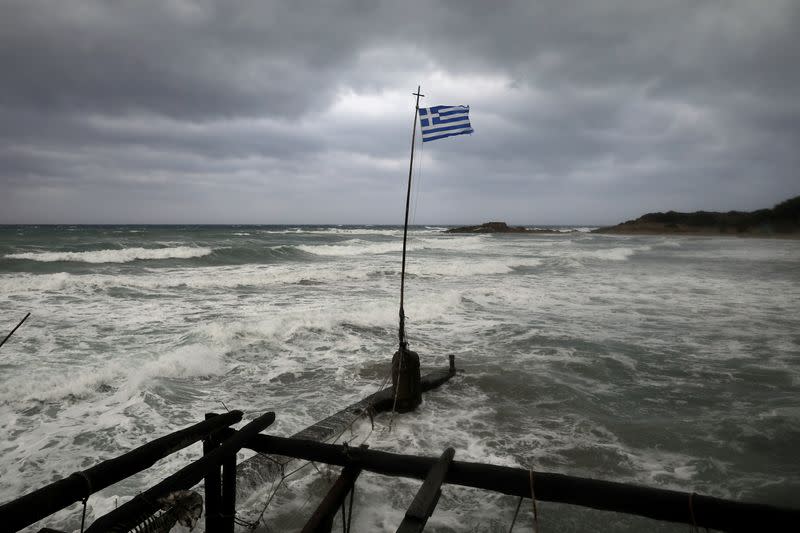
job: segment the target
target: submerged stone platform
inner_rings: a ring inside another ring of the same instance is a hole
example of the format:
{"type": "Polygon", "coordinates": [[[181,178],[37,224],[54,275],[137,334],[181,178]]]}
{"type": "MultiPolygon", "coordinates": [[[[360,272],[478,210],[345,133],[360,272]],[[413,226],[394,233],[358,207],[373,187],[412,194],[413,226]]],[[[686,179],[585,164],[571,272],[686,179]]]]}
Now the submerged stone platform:
{"type": "MultiPolygon", "coordinates": [[[[394,398],[391,386],[387,387],[356,402],[291,436],[293,438],[324,442],[341,433],[352,423],[355,417],[361,415],[368,416],[392,410],[394,398]]],[[[281,475],[280,463],[287,463],[291,458],[280,456],[255,455],[237,465],[237,498],[243,498],[257,487],[273,481],[281,475]]],[[[421,377],[421,387],[423,393],[440,386],[454,376],[456,372],[453,356],[450,356],[450,368],[433,371],[421,377]]]]}

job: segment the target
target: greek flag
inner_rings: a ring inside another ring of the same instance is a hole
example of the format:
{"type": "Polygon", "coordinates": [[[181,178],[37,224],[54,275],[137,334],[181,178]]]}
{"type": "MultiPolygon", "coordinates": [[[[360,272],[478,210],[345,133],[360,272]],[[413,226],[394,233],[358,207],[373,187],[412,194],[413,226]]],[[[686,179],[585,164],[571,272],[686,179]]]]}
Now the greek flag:
{"type": "Polygon", "coordinates": [[[428,108],[420,108],[419,111],[422,139],[423,142],[431,141],[461,134],[469,134],[473,133],[469,119],[469,106],[446,106],[442,105],[428,108]]]}

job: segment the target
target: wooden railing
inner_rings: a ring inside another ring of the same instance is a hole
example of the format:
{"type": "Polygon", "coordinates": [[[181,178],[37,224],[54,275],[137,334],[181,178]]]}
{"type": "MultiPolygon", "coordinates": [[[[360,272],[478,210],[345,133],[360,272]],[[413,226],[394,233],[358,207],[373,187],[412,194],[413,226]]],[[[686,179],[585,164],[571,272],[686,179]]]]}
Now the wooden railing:
{"type": "Polygon", "coordinates": [[[424,457],[330,444],[298,438],[288,438],[260,434],[275,420],[275,413],[267,412],[236,431],[229,427],[243,419],[240,410],[227,413],[208,415],[205,421],[155,440],[121,456],[76,473],[0,506],[0,522],[4,531],[17,531],[140,471],[144,470],[162,458],[200,440],[204,441],[203,456],[94,522],[86,529],[86,533],[130,531],[161,510],[157,500],[176,491],[187,490],[204,479],[206,532],[233,533],[236,501],[236,457],[239,450],[245,448],[264,454],[342,466],[342,475],[311,517],[304,531],[329,531],[333,518],[340,508],[344,511],[344,501],[362,470],[390,476],[399,476],[426,480],[401,525],[404,531],[421,531],[436,505],[442,484],[455,484],[538,500],[564,503],[725,531],[750,531],[783,530],[790,525],[800,523],[800,510],[755,503],[746,503],[689,493],[488,464],[454,461],[455,450],[449,449],[440,457],[424,457]]]}

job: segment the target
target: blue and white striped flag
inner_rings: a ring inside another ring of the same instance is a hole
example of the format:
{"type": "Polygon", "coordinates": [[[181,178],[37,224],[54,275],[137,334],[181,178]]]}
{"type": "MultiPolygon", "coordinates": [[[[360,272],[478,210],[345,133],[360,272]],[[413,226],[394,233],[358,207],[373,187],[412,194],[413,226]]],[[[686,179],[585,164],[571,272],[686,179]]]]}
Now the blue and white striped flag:
{"type": "Polygon", "coordinates": [[[451,136],[474,133],[469,120],[469,106],[442,106],[444,105],[427,108],[420,108],[419,111],[422,139],[423,142],[435,140],[451,136]]]}

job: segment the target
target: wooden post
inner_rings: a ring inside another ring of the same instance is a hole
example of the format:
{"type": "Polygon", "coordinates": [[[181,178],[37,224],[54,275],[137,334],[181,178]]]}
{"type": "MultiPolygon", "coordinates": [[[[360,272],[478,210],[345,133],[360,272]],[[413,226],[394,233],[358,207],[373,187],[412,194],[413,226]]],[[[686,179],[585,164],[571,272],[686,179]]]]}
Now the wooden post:
{"type": "MultiPolygon", "coordinates": [[[[218,531],[220,527],[219,523],[221,504],[221,483],[220,470],[219,466],[213,466],[208,469],[204,478],[205,506],[205,514],[206,532],[218,531]]],[[[218,438],[211,432],[203,441],[203,457],[207,456],[219,446],[218,438]]],[[[216,413],[207,413],[204,418],[208,420],[216,416],[216,413]]]]}
{"type": "Polygon", "coordinates": [[[151,466],[161,459],[202,439],[211,431],[232,425],[240,421],[242,417],[242,411],[232,411],[154,440],[118,457],[102,462],[83,471],[74,473],[69,476],[0,506],[0,523],[5,531],[17,531],[119,481],[131,476],[151,466]]]}
{"type": "Polygon", "coordinates": [[[222,462],[222,501],[220,525],[219,531],[223,533],[234,533],[236,509],[236,467],[237,459],[236,452],[235,452],[222,462]]]}
{"type": "MultiPolygon", "coordinates": [[[[210,468],[218,468],[230,455],[238,452],[248,441],[274,422],[275,416],[274,412],[268,412],[247,424],[213,451],[168,477],[159,483],[135,497],[109,513],[97,519],[84,533],[104,533],[121,524],[130,524],[132,528],[142,517],[154,512],[154,502],[168,493],[178,490],[186,490],[202,480],[210,468]]],[[[211,420],[218,418],[214,416],[211,420]]]]}

